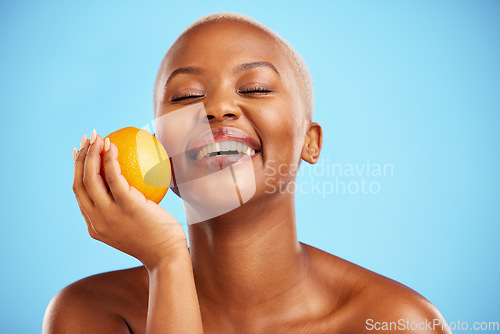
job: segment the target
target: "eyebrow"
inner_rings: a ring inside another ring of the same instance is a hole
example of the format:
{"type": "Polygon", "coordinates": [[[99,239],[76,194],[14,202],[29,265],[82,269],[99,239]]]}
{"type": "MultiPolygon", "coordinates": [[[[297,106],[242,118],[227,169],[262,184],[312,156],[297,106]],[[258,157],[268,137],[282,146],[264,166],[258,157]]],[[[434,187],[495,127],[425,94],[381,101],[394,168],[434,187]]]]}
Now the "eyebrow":
{"type": "Polygon", "coordinates": [[[198,67],[194,67],[190,66],[188,67],[184,67],[178,68],[172,72],[169,76],[166,81],[165,86],[166,87],[170,80],[175,76],[181,74],[200,74],[202,71],[202,69],[198,67]]]}
{"type": "MultiPolygon", "coordinates": [[[[253,69],[259,67],[266,67],[272,69],[280,78],[281,76],[275,66],[271,63],[266,61],[257,61],[255,62],[245,63],[237,66],[234,70],[234,72],[239,72],[248,70],[253,69]]],[[[178,68],[172,72],[169,76],[166,81],[165,88],[169,82],[174,76],[181,74],[199,74],[204,71],[198,67],[189,66],[185,67],[178,68]]]]}
{"type": "Polygon", "coordinates": [[[255,62],[245,63],[237,66],[234,71],[239,72],[252,69],[258,67],[267,67],[273,70],[277,74],[281,77],[280,73],[278,71],[275,66],[271,63],[266,61],[259,61],[255,62]]]}

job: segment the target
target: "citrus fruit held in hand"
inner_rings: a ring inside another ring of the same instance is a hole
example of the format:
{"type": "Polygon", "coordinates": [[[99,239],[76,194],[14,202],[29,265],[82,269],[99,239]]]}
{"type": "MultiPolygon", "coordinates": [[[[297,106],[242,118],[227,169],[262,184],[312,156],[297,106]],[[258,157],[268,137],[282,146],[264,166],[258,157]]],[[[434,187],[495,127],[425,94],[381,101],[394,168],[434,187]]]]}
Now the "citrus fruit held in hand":
{"type": "MultiPolygon", "coordinates": [[[[116,131],[108,135],[103,139],[109,138],[110,142],[116,146],[118,150],[118,160],[122,174],[130,185],[138,190],[148,199],[156,203],[160,202],[166,194],[170,183],[171,175],[170,162],[167,154],[162,144],[151,134],[148,131],[131,127],[127,127],[116,131]]],[[[101,172],[104,179],[105,177],[104,159],[105,153],[104,147],[100,157],[102,157],[101,172]]]]}

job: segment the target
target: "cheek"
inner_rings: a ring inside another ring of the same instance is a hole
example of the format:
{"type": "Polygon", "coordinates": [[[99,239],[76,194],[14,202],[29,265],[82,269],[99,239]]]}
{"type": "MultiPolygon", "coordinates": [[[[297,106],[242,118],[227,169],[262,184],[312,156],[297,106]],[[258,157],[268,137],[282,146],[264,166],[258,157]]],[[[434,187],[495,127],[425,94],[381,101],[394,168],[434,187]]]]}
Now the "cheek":
{"type": "Polygon", "coordinates": [[[293,181],[297,173],[298,168],[303,145],[305,132],[303,124],[303,118],[297,116],[301,109],[296,109],[290,103],[274,104],[272,109],[262,110],[261,115],[267,115],[260,119],[261,123],[256,125],[261,130],[263,145],[263,156],[264,170],[262,183],[265,184],[266,191],[276,189],[293,181]]]}
{"type": "Polygon", "coordinates": [[[300,114],[301,109],[290,103],[283,103],[279,104],[275,103],[272,110],[262,110],[262,114],[266,115],[262,120],[262,133],[263,141],[266,145],[265,150],[267,154],[266,160],[273,159],[284,162],[297,163],[301,154],[305,134],[303,124],[303,118],[300,114]]]}

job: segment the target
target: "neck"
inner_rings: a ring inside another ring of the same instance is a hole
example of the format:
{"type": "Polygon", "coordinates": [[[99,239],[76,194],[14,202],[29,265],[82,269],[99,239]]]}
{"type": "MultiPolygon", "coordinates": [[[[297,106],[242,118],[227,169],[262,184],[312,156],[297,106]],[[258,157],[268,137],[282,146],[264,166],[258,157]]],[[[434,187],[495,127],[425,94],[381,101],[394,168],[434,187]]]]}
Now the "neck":
{"type": "Polygon", "coordinates": [[[277,199],[278,203],[266,203],[265,207],[271,210],[261,209],[256,210],[253,204],[251,210],[243,206],[214,220],[191,225],[189,227],[190,250],[199,298],[213,307],[221,307],[231,309],[266,312],[266,304],[270,307],[278,295],[282,301],[286,294],[290,294],[306,277],[308,262],[306,254],[297,239],[294,208],[294,199],[292,195],[277,199]]]}

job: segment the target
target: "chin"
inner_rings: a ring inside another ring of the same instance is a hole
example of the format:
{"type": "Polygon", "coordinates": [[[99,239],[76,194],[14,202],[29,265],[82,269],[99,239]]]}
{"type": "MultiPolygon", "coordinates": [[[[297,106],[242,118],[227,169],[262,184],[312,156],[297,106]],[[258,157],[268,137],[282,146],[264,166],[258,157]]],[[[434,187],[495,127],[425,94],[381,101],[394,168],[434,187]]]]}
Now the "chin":
{"type": "Polygon", "coordinates": [[[199,223],[222,215],[231,211],[241,206],[250,200],[254,195],[256,191],[255,177],[252,159],[246,159],[246,160],[201,177],[178,184],[176,193],[181,197],[184,203],[189,224],[199,223]]]}

